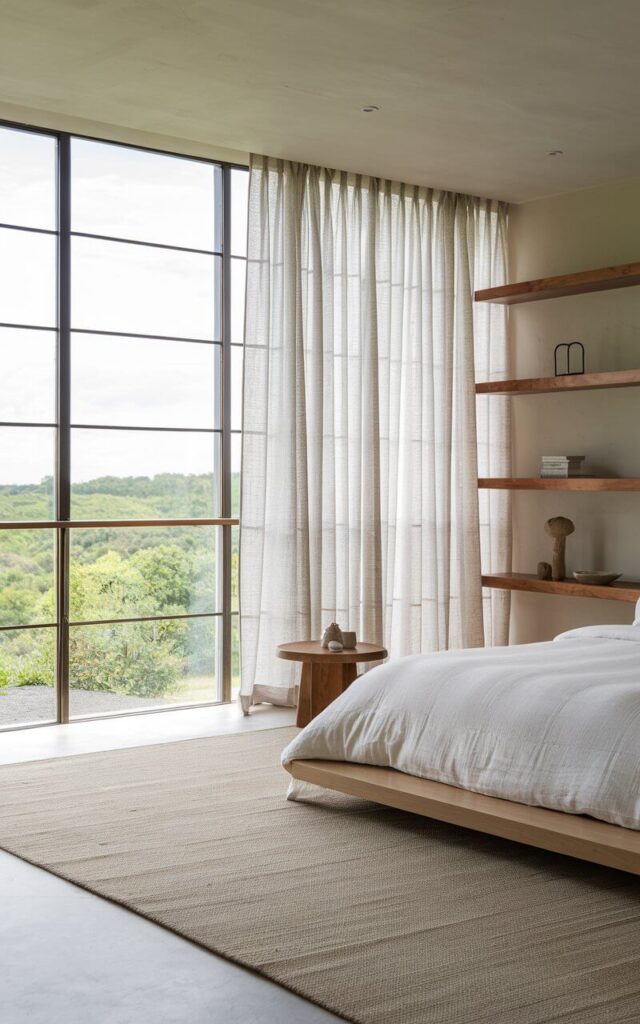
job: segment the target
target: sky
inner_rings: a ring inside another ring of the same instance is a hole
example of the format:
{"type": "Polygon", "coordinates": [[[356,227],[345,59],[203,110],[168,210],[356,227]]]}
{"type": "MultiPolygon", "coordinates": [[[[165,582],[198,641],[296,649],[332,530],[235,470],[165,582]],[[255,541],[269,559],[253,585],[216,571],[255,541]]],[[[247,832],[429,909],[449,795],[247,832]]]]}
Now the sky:
{"type": "MultiPolygon", "coordinates": [[[[191,337],[211,341],[220,339],[219,311],[215,283],[220,257],[75,237],[72,243],[72,335],[72,422],[83,424],[210,428],[219,426],[219,347],[207,344],[91,335],[82,331],[99,330],[191,337]]],[[[214,200],[220,172],[210,164],[75,138],[72,142],[72,230],[206,250],[220,250],[220,224],[216,223],[214,200]]],[[[153,433],[78,429],[72,434],[72,482],[104,475],[152,475],[162,472],[210,472],[215,440],[208,434],[153,433]]],[[[55,143],[49,138],[0,127],[0,222],[55,229],[55,143]]],[[[55,236],[0,229],[0,322],[55,327],[55,236]]],[[[0,421],[51,423],[55,418],[55,332],[0,328],[0,421]]],[[[53,472],[53,434],[50,428],[35,429],[0,427],[0,484],[34,483],[53,472]]],[[[246,255],[247,172],[232,172],[232,257],[246,255]]],[[[243,342],[245,260],[232,259],[231,341],[243,342]]],[[[233,429],[241,427],[242,348],[232,349],[232,393],[233,429]]],[[[232,469],[239,469],[239,442],[235,438],[232,469]]]]}

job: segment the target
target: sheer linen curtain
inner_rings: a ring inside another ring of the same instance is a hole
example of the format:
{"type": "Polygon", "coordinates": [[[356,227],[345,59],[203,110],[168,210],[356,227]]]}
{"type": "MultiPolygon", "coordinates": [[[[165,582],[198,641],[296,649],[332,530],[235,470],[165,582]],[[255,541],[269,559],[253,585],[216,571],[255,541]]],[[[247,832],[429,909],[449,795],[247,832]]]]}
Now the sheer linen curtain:
{"type": "MultiPolygon", "coordinates": [[[[320,637],[323,626],[334,619],[364,640],[384,643],[392,656],[484,644],[475,380],[476,365],[485,378],[505,375],[506,361],[505,315],[500,306],[473,310],[473,290],[504,282],[506,207],[497,202],[256,156],[250,174],[243,426],[240,596],[243,710],[260,701],[294,705],[300,665],[276,659],[277,643],[320,637]]],[[[504,471],[510,461],[507,411],[480,414],[482,472],[504,471]]],[[[485,501],[481,526],[490,569],[508,570],[510,544],[507,508],[489,509],[485,501]]],[[[508,602],[487,592],[483,610],[492,644],[507,641],[508,602]]]]}

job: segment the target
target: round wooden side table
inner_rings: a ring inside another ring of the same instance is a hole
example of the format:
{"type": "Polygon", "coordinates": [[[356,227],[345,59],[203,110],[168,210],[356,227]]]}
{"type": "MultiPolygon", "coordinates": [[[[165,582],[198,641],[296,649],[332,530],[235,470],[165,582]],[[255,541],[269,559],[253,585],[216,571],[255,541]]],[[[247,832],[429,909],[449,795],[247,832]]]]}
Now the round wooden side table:
{"type": "Polygon", "coordinates": [[[357,662],[383,661],[388,656],[385,648],[379,645],[370,643],[358,643],[354,649],[342,651],[335,653],[321,646],[320,642],[312,641],[293,642],[278,645],[278,658],[302,662],[302,669],[298,700],[296,726],[303,727],[349,687],[357,675],[357,662]]]}

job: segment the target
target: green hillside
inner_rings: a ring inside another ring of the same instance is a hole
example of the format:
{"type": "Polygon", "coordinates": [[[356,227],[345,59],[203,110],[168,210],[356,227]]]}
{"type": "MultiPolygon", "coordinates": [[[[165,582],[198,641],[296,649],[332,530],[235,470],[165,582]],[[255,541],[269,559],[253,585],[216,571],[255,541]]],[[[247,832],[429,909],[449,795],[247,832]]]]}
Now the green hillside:
{"type": "MultiPolygon", "coordinates": [[[[152,477],[104,477],[73,485],[71,497],[71,514],[73,519],[161,518],[165,517],[178,518],[212,517],[217,506],[211,475],[162,474],[152,477]]],[[[53,481],[49,476],[37,485],[0,485],[0,520],[33,520],[54,518],[54,492],[53,481]]],[[[232,473],[232,508],[236,515],[239,508],[240,476],[232,473]]]]}

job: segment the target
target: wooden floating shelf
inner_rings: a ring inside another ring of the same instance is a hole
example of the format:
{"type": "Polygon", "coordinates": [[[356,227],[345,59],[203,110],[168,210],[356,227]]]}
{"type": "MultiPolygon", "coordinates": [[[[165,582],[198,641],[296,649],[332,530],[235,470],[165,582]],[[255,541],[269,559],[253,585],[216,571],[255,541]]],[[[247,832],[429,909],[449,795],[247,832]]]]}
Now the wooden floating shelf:
{"type": "Polygon", "coordinates": [[[586,492],[621,491],[625,492],[640,491],[640,478],[615,478],[563,477],[561,478],[478,478],[478,487],[482,489],[531,490],[570,491],[586,492]]]}
{"type": "MultiPolygon", "coordinates": [[[[509,305],[640,285],[640,262],[627,264],[532,280],[476,291],[474,301],[509,305]]],[[[509,395],[538,394],[608,388],[640,386],[640,369],[632,369],[555,377],[483,382],[476,383],[476,393],[509,395]]],[[[482,576],[482,586],[498,589],[632,602],[640,600],[640,582],[622,580],[608,586],[583,584],[571,579],[559,581],[543,580],[534,575],[518,573],[501,573],[482,576]]],[[[640,491],[640,478],[553,477],[549,478],[482,478],[478,480],[478,488],[520,490],[571,491],[575,492],[640,491]]]]}
{"type": "Polygon", "coordinates": [[[543,394],[568,391],[580,391],[596,389],[617,388],[640,386],[640,368],[584,374],[576,374],[553,377],[476,383],[476,394],[500,394],[504,395],[543,394]]]}
{"type": "Polygon", "coordinates": [[[599,598],[634,603],[640,598],[640,582],[620,580],[608,586],[583,584],[571,579],[560,581],[542,580],[532,574],[512,573],[482,575],[482,586],[492,588],[579,597],[599,598]]]}
{"type": "Polygon", "coordinates": [[[636,262],[619,266],[601,268],[575,273],[522,282],[476,291],[474,297],[476,302],[488,302],[502,304],[514,304],[632,286],[640,284],[640,263],[636,262]]]}

